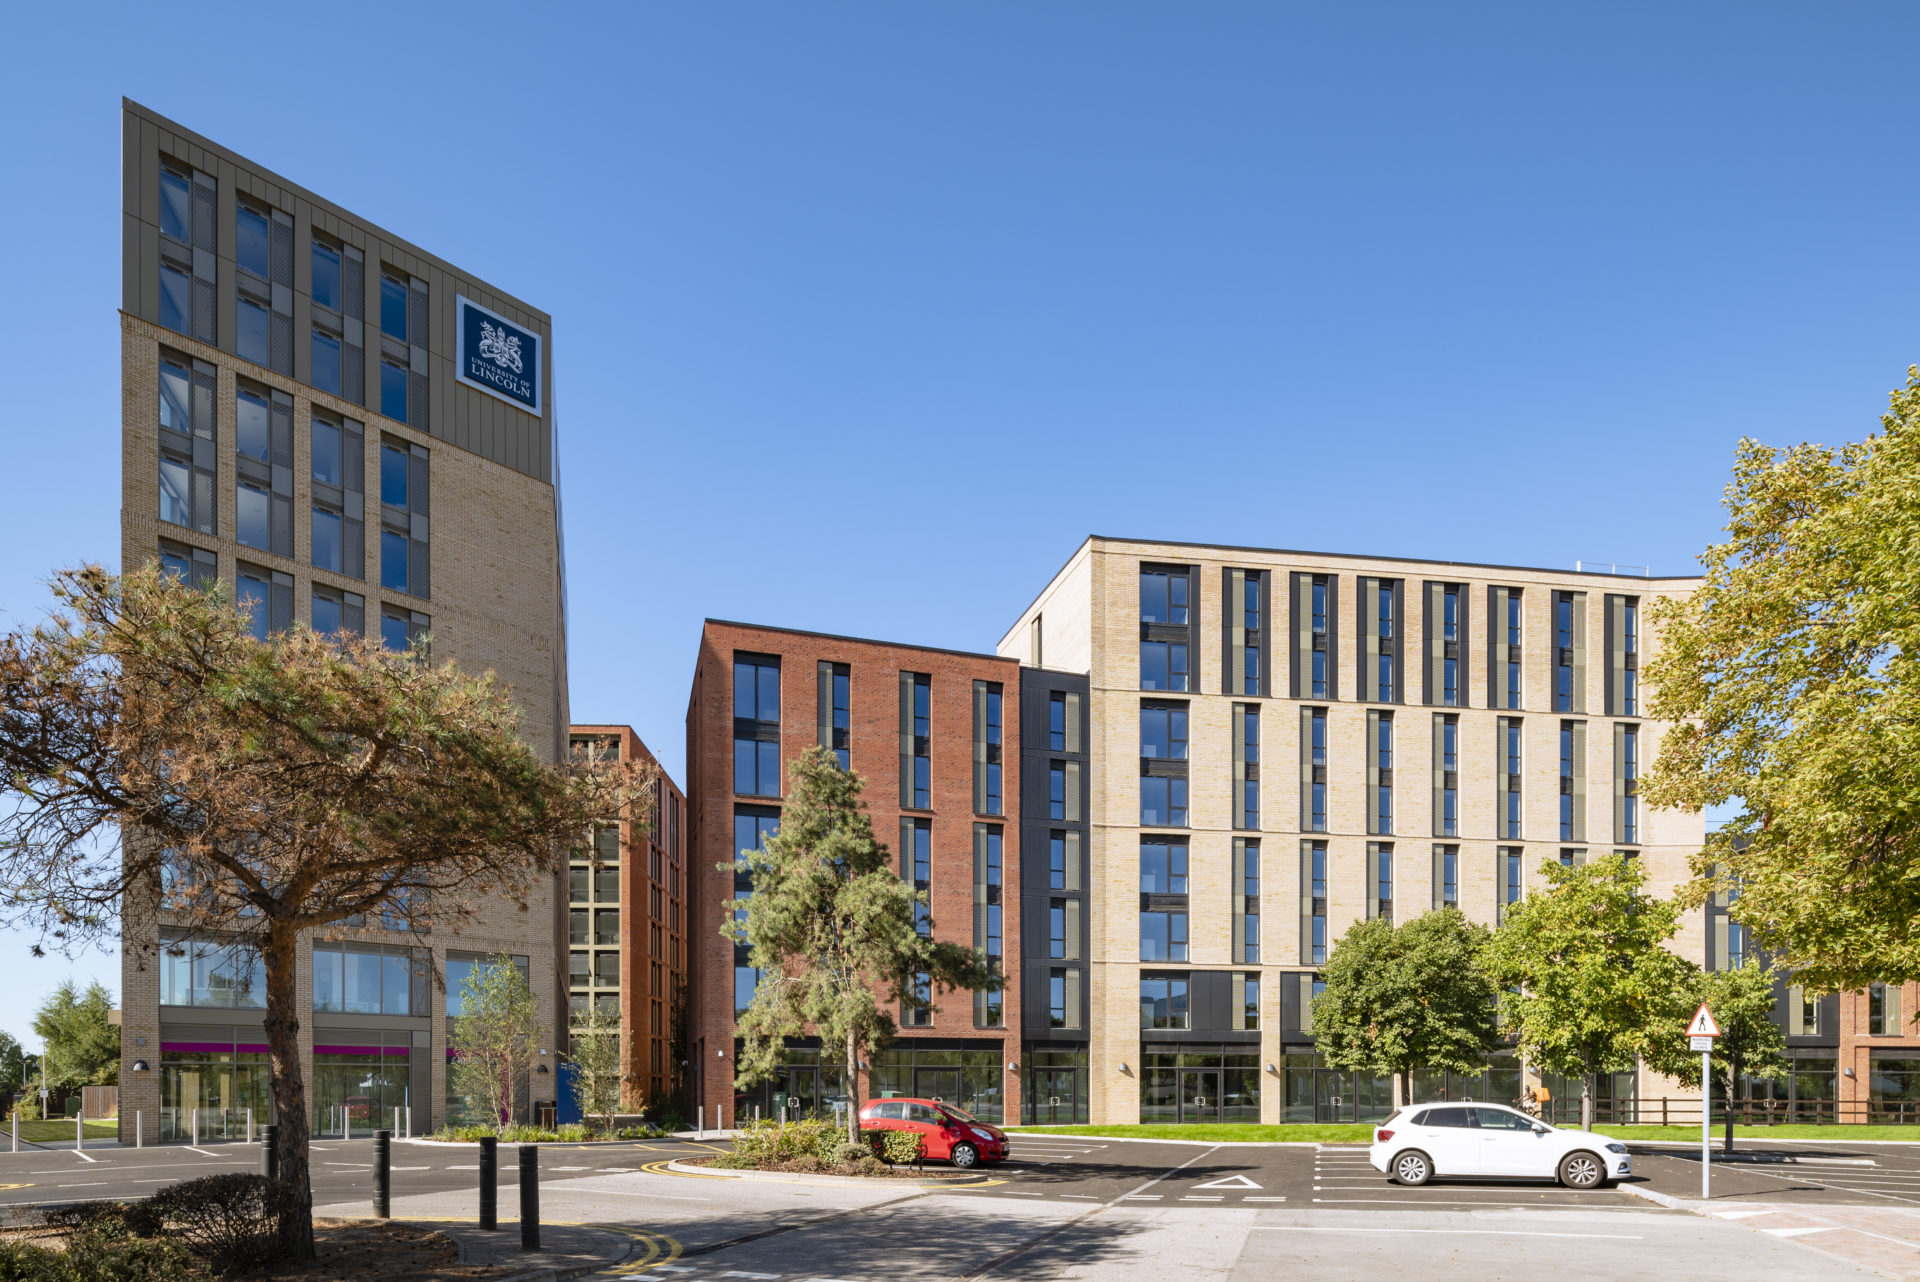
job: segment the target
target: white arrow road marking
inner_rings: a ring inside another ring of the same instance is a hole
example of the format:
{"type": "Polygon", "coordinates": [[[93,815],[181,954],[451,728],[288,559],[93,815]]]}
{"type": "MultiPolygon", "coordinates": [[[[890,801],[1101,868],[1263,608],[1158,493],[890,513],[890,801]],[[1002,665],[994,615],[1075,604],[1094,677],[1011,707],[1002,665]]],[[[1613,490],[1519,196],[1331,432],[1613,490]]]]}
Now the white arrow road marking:
{"type": "Polygon", "coordinates": [[[1243,1175],[1235,1174],[1209,1182],[1195,1185],[1194,1189],[1245,1189],[1258,1190],[1264,1187],[1243,1175]]]}

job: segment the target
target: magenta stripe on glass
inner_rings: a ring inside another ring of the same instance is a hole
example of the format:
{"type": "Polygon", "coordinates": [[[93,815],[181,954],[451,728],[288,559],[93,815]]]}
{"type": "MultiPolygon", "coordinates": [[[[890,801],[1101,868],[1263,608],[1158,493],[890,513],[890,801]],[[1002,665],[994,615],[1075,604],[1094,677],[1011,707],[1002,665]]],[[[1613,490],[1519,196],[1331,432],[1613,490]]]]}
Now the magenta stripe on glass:
{"type": "Polygon", "coordinates": [[[314,1054],[381,1056],[409,1056],[410,1048],[402,1046],[386,1046],[315,1045],[314,1054]]]}

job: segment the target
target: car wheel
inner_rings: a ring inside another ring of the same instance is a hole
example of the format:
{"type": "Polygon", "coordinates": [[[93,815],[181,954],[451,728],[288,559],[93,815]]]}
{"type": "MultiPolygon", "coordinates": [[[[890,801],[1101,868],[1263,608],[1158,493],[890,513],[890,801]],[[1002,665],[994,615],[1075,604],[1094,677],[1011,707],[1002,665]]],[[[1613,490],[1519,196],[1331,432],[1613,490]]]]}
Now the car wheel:
{"type": "Polygon", "coordinates": [[[1431,1162],[1427,1155],[1417,1150],[1407,1150],[1395,1156],[1391,1166],[1391,1179],[1404,1186],[1417,1187],[1425,1184],[1432,1178],[1433,1170],[1431,1162]]]}
{"type": "Polygon", "coordinates": [[[1585,1190],[1600,1187],[1606,1179],[1606,1170],[1604,1162],[1592,1152],[1577,1151],[1566,1156],[1560,1164],[1558,1174],[1561,1183],[1570,1188],[1585,1190]]]}
{"type": "Polygon", "coordinates": [[[954,1146],[951,1152],[950,1160],[954,1166],[963,1169],[973,1168],[979,1160],[978,1151],[975,1146],[969,1143],[961,1143],[954,1146]]]}

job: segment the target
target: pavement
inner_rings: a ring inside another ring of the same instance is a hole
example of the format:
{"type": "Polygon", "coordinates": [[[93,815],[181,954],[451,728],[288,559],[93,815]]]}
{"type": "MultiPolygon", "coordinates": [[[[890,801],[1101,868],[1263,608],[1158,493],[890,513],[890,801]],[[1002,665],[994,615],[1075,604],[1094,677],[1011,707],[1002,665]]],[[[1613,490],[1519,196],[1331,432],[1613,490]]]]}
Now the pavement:
{"type": "MultiPolygon", "coordinates": [[[[893,1279],[1211,1279],[1430,1278],[1459,1275],[1536,1282],[1548,1270],[1589,1278],[1920,1279],[1920,1145],[1753,1144],[1764,1163],[1714,1164],[1712,1201],[1700,1203],[1697,1150],[1635,1145],[1635,1180],[1623,1188],[1577,1192],[1543,1184],[1443,1178],[1416,1190],[1387,1183],[1356,1146],[1257,1147],[1124,1141],[1014,1133],[1011,1159],[959,1184],[928,1187],[908,1181],[773,1183],[703,1172],[686,1164],[725,1145],[678,1140],[540,1148],[542,1251],[519,1251],[515,1162],[502,1154],[499,1231],[477,1229],[477,1147],[394,1143],[393,1216],[446,1230],[470,1261],[509,1264],[527,1279],[653,1275],[681,1282],[889,1282],[893,1279]]],[[[213,1170],[258,1169],[256,1146],[206,1146],[0,1154],[0,1206],[141,1195],[174,1180],[213,1170]]],[[[371,1144],[327,1140],[314,1148],[315,1209],[331,1216],[371,1213],[371,1144]]]]}

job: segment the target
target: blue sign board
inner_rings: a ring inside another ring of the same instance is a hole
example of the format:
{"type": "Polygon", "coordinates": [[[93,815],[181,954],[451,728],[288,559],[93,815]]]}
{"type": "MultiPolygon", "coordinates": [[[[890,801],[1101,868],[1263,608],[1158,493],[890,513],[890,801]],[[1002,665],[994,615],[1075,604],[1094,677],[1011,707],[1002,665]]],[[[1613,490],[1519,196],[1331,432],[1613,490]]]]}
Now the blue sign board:
{"type": "Polygon", "coordinates": [[[542,413],[540,336],[461,295],[456,297],[458,341],[456,379],[538,416],[542,413]]]}

